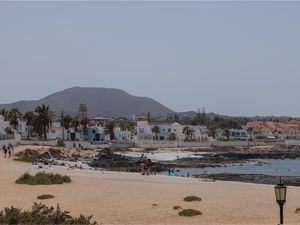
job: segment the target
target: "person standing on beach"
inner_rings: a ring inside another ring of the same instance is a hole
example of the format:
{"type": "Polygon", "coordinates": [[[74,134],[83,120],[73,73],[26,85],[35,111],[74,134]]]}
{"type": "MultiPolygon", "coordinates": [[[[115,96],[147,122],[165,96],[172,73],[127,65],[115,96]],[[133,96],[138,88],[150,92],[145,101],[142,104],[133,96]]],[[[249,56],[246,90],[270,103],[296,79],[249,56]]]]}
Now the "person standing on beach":
{"type": "Polygon", "coordinates": [[[9,146],[7,152],[8,150],[8,157],[11,158],[11,148],[9,146]]]}
{"type": "Polygon", "coordinates": [[[143,161],[140,166],[141,166],[141,171],[142,175],[145,175],[145,163],[143,161]]]}
{"type": "Polygon", "coordinates": [[[14,152],[14,148],[12,144],[10,142],[8,146],[10,147],[10,148],[12,152],[14,152]]]}
{"type": "Polygon", "coordinates": [[[7,152],[7,148],[5,144],[3,147],[4,155],[6,156],[4,156],[6,159],[7,152]]]}

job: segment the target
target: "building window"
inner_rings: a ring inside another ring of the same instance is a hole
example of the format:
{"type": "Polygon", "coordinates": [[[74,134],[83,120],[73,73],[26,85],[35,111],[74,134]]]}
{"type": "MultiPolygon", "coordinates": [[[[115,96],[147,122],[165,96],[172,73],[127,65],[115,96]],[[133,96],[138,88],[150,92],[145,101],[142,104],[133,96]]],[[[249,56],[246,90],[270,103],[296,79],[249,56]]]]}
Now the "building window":
{"type": "Polygon", "coordinates": [[[144,128],[139,128],[139,133],[144,133],[144,128]]]}
{"type": "Polygon", "coordinates": [[[168,129],[168,132],[171,133],[171,129],[168,129]]]}

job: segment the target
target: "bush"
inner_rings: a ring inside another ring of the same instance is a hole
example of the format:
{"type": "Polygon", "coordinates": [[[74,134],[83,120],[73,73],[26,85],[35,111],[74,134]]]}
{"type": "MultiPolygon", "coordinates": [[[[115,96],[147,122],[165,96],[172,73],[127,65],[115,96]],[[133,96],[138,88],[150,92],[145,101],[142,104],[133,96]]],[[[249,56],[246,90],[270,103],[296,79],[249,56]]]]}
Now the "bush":
{"type": "Polygon", "coordinates": [[[33,176],[28,173],[23,174],[20,178],[16,180],[16,183],[19,184],[38,185],[46,185],[57,184],[70,183],[71,181],[70,177],[65,175],[66,176],[63,176],[59,174],[49,173],[39,172],[33,176]]]}
{"type": "Polygon", "coordinates": [[[187,209],[180,211],[179,214],[181,216],[189,217],[194,216],[202,215],[202,213],[200,211],[192,209],[187,209]]]}
{"type": "Polygon", "coordinates": [[[300,213],[300,208],[297,208],[295,211],[295,213],[300,213]]]}
{"type": "Polygon", "coordinates": [[[57,147],[65,147],[65,143],[64,140],[60,139],[58,139],[57,142],[57,147]]]}
{"type": "Polygon", "coordinates": [[[182,210],[182,207],[180,206],[174,206],[173,209],[176,210],[182,210]]]}
{"type": "Polygon", "coordinates": [[[42,200],[48,199],[52,199],[55,197],[52,195],[48,194],[44,194],[39,196],[38,195],[37,199],[42,200]]]}
{"type": "Polygon", "coordinates": [[[5,134],[14,134],[14,130],[10,127],[7,127],[3,130],[7,133],[5,134]]]}
{"type": "Polygon", "coordinates": [[[202,199],[196,196],[187,196],[189,197],[185,197],[184,200],[184,201],[189,202],[198,201],[202,201],[202,199]]]}
{"type": "Polygon", "coordinates": [[[49,207],[40,203],[35,203],[30,210],[26,211],[22,211],[21,209],[13,207],[10,208],[6,208],[0,212],[0,224],[26,225],[52,224],[67,225],[96,225],[96,222],[91,222],[92,216],[86,217],[82,215],[78,218],[70,216],[68,211],[62,211],[58,204],[56,208],[52,207],[49,207]]]}

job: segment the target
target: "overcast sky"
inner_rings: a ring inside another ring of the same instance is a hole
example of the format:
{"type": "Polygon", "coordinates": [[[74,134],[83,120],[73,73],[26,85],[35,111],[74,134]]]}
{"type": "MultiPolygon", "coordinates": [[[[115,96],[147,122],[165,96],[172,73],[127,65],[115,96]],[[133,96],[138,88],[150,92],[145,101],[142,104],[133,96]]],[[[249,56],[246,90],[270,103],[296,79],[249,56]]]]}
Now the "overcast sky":
{"type": "Polygon", "coordinates": [[[300,2],[192,2],[188,3],[178,2],[157,2],[153,3],[141,2],[85,2],[43,2],[0,2],[0,103],[8,103],[13,101],[26,99],[35,100],[57,91],[74,86],[93,87],[112,87],[122,89],[134,95],[151,97],[176,111],[196,110],[203,107],[208,111],[230,115],[283,115],[300,116],[300,2]]]}

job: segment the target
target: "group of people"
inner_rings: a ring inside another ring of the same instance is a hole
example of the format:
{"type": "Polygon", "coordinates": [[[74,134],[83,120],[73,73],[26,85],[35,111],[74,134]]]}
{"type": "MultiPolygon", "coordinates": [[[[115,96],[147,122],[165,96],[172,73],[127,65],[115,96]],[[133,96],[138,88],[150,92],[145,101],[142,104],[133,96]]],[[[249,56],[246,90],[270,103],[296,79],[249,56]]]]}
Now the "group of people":
{"type": "Polygon", "coordinates": [[[5,145],[4,144],[2,148],[3,150],[5,159],[7,157],[7,153],[9,158],[10,158],[12,153],[14,150],[13,146],[10,142],[7,146],[5,145]]]}

